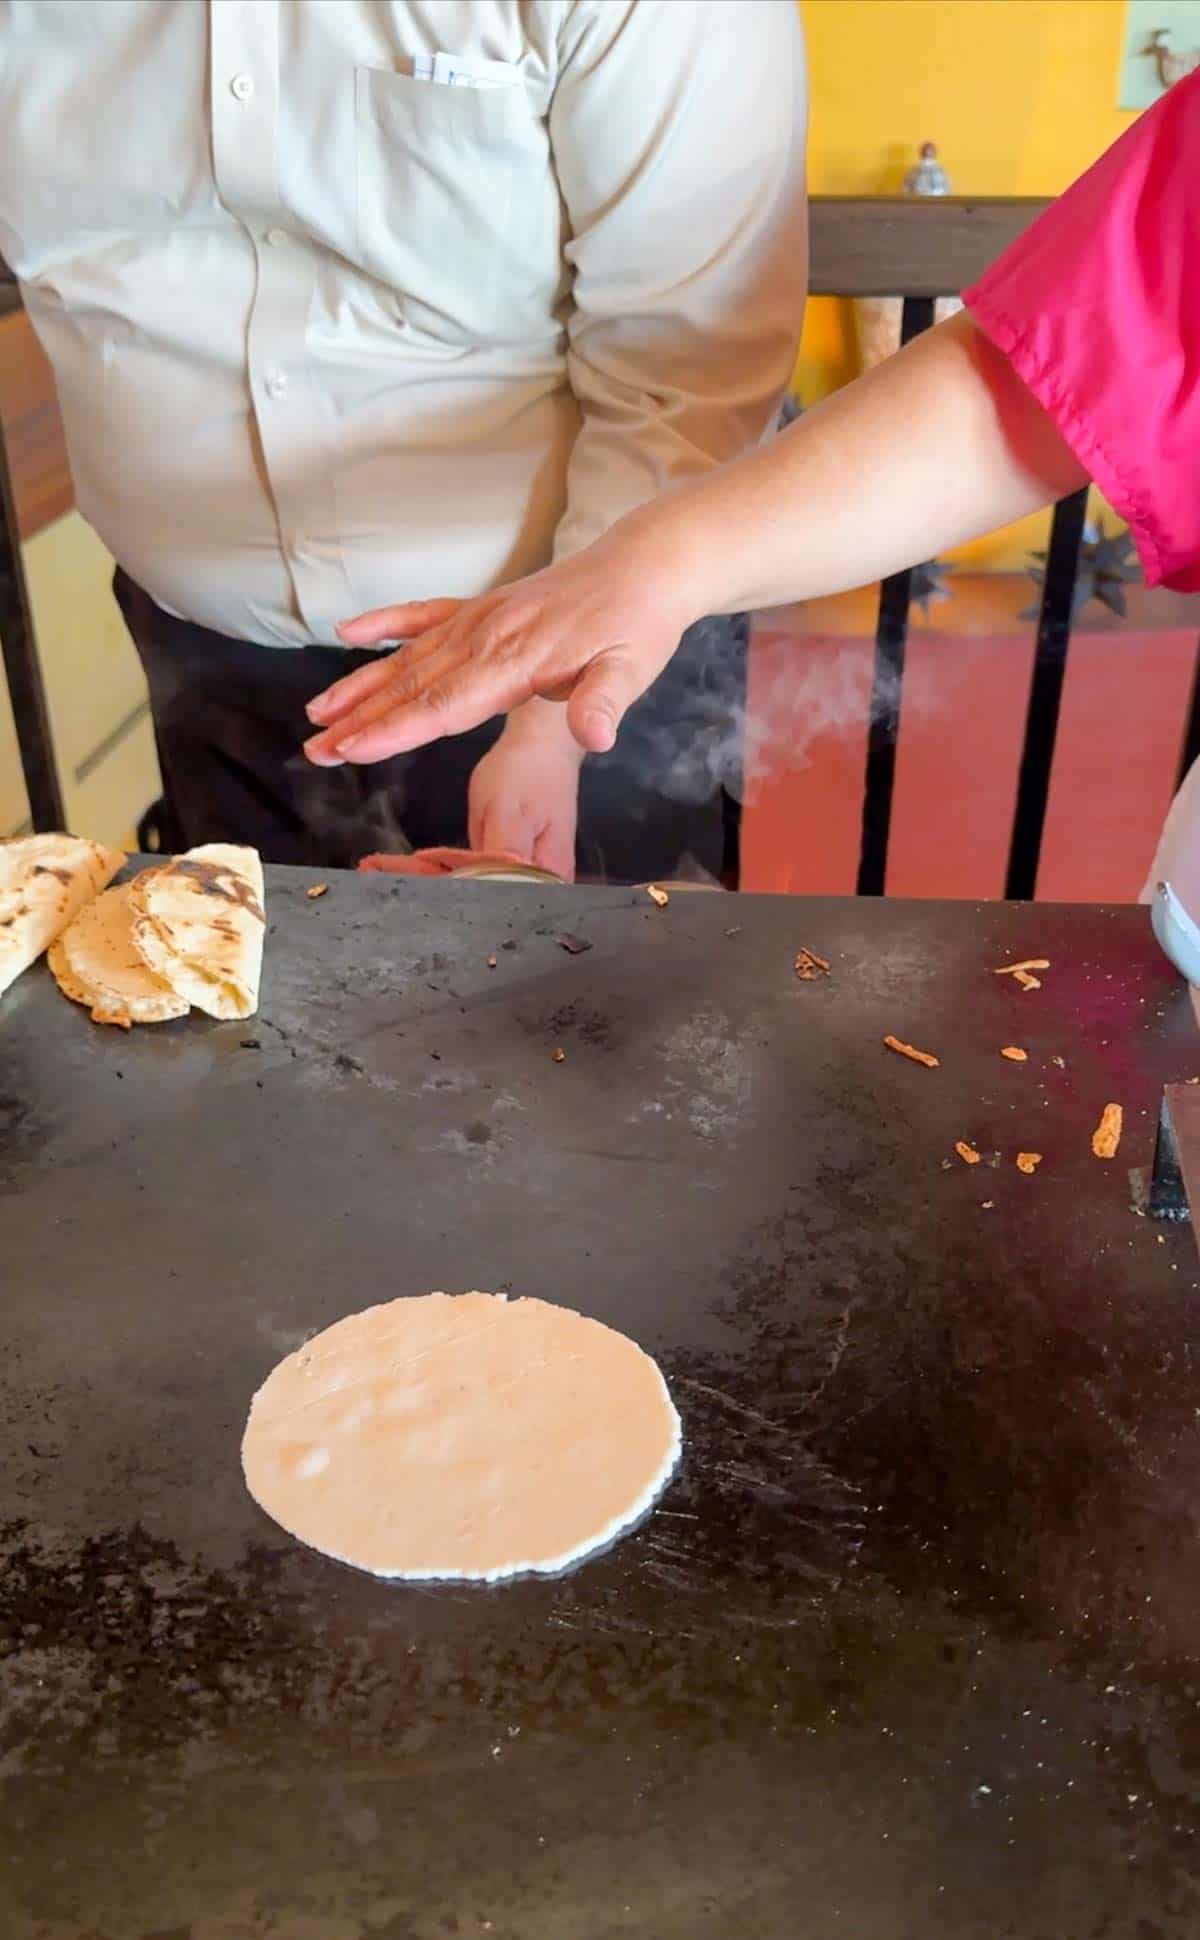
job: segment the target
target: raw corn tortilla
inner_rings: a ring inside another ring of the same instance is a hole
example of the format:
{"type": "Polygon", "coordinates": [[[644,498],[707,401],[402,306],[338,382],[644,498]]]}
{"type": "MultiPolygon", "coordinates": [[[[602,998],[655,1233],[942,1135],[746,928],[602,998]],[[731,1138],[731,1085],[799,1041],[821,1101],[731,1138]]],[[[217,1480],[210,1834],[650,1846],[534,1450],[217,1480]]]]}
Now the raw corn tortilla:
{"type": "Polygon", "coordinates": [[[189,1004],[148,968],[134,946],[131,883],[110,888],[86,906],[49,949],[48,963],[65,996],[89,1009],[94,1022],[129,1028],[135,1023],[159,1022],[187,1015],[189,1004]]]}
{"type": "Polygon", "coordinates": [[[0,993],[4,992],[49,946],[90,900],[103,891],[127,859],[122,851],[64,833],[46,833],[0,842],[0,993]]]}
{"type": "Polygon", "coordinates": [[[258,1001],[265,929],[263,872],[260,857],[254,848],[212,843],[194,849],[165,864],[145,870],[132,884],[134,946],[149,969],[195,1007],[219,1019],[245,1019],[254,1014],[258,1001]]]}
{"type": "Polygon", "coordinates": [[[476,1292],[403,1298],[348,1316],[280,1362],[253,1399],[242,1447],[243,1471],[251,1495],[282,1528],[325,1555],[388,1578],[496,1581],[522,1572],[557,1572],[611,1540],[649,1508],[675,1466],[682,1440],[679,1418],[657,1364],[626,1336],[570,1310],[533,1299],[476,1292]]]}

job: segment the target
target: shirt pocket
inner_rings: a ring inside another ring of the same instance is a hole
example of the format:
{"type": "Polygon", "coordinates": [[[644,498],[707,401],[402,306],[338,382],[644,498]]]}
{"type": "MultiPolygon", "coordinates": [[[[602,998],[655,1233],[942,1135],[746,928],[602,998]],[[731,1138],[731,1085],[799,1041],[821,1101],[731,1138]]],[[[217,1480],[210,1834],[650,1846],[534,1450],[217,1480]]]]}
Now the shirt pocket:
{"type": "Polygon", "coordinates": [[[359,266],[395,290],[407,320],[436,338],[462,345],[500,340],[521,333],[527,292],[531,216],[542,206],[550,164],[545,124],[533,110],[523,84],[491,89],[473,89],[421,81],[383,69],[356,69],[356,240],[359,266]]]}

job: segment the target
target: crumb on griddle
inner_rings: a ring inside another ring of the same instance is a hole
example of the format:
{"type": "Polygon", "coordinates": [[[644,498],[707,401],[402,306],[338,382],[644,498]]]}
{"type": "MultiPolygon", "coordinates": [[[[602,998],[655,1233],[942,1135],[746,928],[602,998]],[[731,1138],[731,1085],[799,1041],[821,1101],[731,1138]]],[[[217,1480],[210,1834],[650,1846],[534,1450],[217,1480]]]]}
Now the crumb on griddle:
{"type": "Polygon", "coordinates": [[[656,884],[648,884],[646,887],[647,893],[657,907],[662,908],[667,906],[670,899],[667,891],[656,884]]]}
{"type": "Polygon", "coordinates": [[[551,1054],[552,1061],[559,1063],[565,1062],[566,1054],[562,1048],[556,1048],[551,1054]]]}
{"type": "Polygon", "coordinates": [[[1015,1046],[1006,1046],[1001,1049],[1000,1055],[1007,1060],[1017,1063],[1025,1063],[1028,1058],[1028,1053],[1022,1048],[1015,1046]]]}
{"type": "Polygon", "coordinates": [[[592,949],[593,945],[589,940],[580,937],[573,933],[564,933],[557,938],[558,946],[571,955],[580,955],[592,949]]]}
{"type": "Polygon", "coordinates": [[[886,1048],[911,1061],[931,1069],[938,1068],[940,1061],[937,1056],[913,1046],[889,1034],[884,1037],[883,1042],[886,1048]]]}
{"type": "Polygon", "coordinates": [[[489,955],[486,960],[488,969],[495,969],[497,966],[498,958],[494,955],[489,955]]]}
{"type": "Polygon", "coordinates": [[[1042,1161],[1042,1154],[1035,1152],[1019,1152],[1016,1157],[1016,1167],[1023,1173],[1031,1176],[1042,1161]]]}
{"type": "Polygon", "coordinates": [[[828,961],[806,948],[802,948],[795,956],[793,966],[796,976],[801,980],[808,981],[817,980],[830,974],[830,965],[828,961]]]}
{"type": "Polygon", "coordinates": [[[310,886],[306,891],[306,895],[309,900],[315,900],[325,896],[328,892],[329,886],[326,882],[321,882],[310,886]]]}
{"type": "Polygon", "coordinates": [[[1119,1103],[1107,1103],[1092,1138],[1092,1152],[1098,1159],[1111,1160],[1115,1158],[1121,1140],[1123,1125],[1123,1109],[1119,1103]]]}
{"type": "Polygon", "coordinates": [[[955,1143],[955,1151],[961,1160],[969,1166],[974,1166],[980,1163],[981,1155],[978,1150],[965,1141],[960,1140],[955,1143]]]}
{"type": "Polygon", "coordinates": [[[1015,963],[996,967],[992,970],[994,975],[1019,977],[1034,971],[1042,971],[1051,967],[1049,959],[1028,959],[1015,963]]]}

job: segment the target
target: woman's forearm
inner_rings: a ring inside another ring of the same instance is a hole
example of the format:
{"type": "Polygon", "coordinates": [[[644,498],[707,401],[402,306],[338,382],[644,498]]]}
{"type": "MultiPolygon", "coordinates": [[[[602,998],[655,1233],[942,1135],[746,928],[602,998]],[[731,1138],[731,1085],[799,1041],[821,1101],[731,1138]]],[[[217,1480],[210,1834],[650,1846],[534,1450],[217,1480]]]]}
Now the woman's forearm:
{"type": "Polygon", "coordinates": [[[309,716],[321,730],[305,746],[313,762],[374,761],[472,727],[498,711],[566,699],[566,725],[581,750],[608,752],[627,709],[663,670],[687,625],[707,614],[761,607],[838,592],[883,577],[1048,503],[1086,482],[1085,471],[1008,364],[964,314],[921,338],[812,412],[757,453],[630,514],[590,547],[540,574],[459,605],[436,601],[377,609],[340,629],[348,645],[410,642],[393,660],[359,670],[310,704],[309,716]]]}
{"type": "Polygon", "coordinates": [[[638,529],[638,541],[688,580],[688,600],[697,617],[827,595],[873,581],[1034,511],[1087,482],[1086,473],[1042,407],[965,312],[917,340],[805,415],[756,454],[648,506],[626,522],[638,529]]]}

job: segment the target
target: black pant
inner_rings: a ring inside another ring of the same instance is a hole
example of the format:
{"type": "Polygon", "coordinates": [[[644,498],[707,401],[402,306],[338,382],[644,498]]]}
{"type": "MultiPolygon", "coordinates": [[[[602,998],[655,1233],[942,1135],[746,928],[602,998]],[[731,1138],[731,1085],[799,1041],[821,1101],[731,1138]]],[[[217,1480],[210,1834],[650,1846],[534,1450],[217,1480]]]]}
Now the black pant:
{"type": "MultiPolygon", "coordinates": [[[[375,657],[366,651],[311,646],[292,651],[239,642],[169,615],[119,570],[113,586],[147,678],[164,793],[165,844],[176,850],[219,839],[253,844],[267,861],[349,868],[370,851],[467,845],[467,787],[471,771],[502,730],[502,717],[465,734],[369,767],[314,768],[300,750],[311,730],[304,705],[331,682],[375,657]]],[[[625,719],[617,750],[585,761],[581,776],[577,863],[580,876],[630,881],[677,874],[691,863],[717,878],[735,873],[748,624],[740,618],[705,621],[688,632],[670,666],[625,719]]]]}

